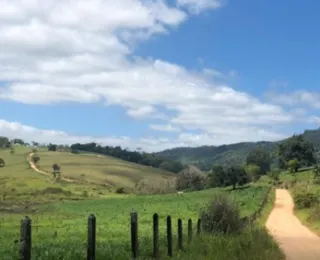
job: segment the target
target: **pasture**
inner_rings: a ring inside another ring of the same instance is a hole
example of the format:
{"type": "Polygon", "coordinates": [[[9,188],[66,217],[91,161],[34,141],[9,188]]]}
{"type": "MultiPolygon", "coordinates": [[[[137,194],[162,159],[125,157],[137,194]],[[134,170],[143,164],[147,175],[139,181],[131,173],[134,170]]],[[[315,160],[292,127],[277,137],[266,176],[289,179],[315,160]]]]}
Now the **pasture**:
{"type": "Polygon", "coordinates": [[[181,217],[185,236],[187,221],[190,217],[195,225],[200,212],[215,194],[222,193],[230,195],[239,206],[241,211],[241,216],[249,216],[258,209],[269,188],[266,184],[252,184],[233,191],[228,187],[181,194],[152,195],[115,194],[115,187],[123,186],[131,189],[136,182],[145,177],[158,178],[172,178],[172,174],[167,172],[126,162],[113,158],[87,154],[70,154],[58,152],[49,152],[39,149],[40,162],[38,164],[40,169],[51,173],[51,165],[58,162],[61,166],[62,175],[78,179],[84,181],[79,183],[56,182],[51,177],[43,176],[31,169],[26,159],[32,148],[16,147],[15,154],[11,155],[8,150],[0,150],[0,156],[6,161],[6,166],[0,169],[0,193],[1,197],[0,206],[0,256],[6,260],[17,259],[19,248],[19,238],[20,220],[27,215],[32,219],[32,259],[54,259],[72,260],[85,259],[86,253],[87,217],[91,214],[95,214],[97,218],[97,259],[130,259],[130,236],[129,215],[132,210],[137,211],[139,218],[139,238],[141,259],[150,259],[152,250],[152,214],[159,213],[161,259],[166,259],[165,219],[168,214],[172,217],[174,241],[174,259],[253,259],[282,259],[282,254],[277,246],[264,229],[255,227],[237,235],[203,235],[196,237],[192,243],[179,252],[176,249],[177,220],[181,217]]]}
{"type": "Polygon", "coordinates": [[[38,164],[40,169],[50,173],[52,172],[52,164],[56,163],[61,166],[62,175],[66,176],[94,184],[100,185],[104,185],[108,187],[116,187],[133,188],[135,184],[144,178],[152,178],[156,180],[158,178],[168,178],[173,177],[172,173],[162,170],[124,161],[113,157],[87,153],[75,154],[64,152],[39,152],[38,154],[41,158],[38,164]]]}

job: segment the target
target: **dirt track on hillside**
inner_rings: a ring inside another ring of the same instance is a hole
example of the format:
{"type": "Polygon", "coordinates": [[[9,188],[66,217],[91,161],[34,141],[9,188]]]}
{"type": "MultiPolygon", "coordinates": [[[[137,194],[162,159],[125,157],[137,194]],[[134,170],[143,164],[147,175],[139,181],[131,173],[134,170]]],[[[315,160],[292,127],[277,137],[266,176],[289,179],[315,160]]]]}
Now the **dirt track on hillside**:
{"type": "Polygon", "coordinates": [[[276,199],[274,208],[269,217],[266,226],[270,233],[275,237],[286,256],[286,260],[320,260],[320,237],[310,231],[307,227],[303,226],[294,214],[293,210],[294,206],[292,198],[287,190],[277,189],[276,192],[276,199]]]}
{"type": "MultiPolygon", "coordinates": [[[[27,159],[29,163],[31,168],[35,171],[42,175],[49,176],[47,177],[52,177],[52,175],[44,171],[39,170],[33,161],[31,159],[34,153],[30,153],[28,157],[27,158],[27,159]]],[[[77,181],[68,178],[62,177],[61,176],[61,180],[72,183],[76,182],[77,181]]]]}

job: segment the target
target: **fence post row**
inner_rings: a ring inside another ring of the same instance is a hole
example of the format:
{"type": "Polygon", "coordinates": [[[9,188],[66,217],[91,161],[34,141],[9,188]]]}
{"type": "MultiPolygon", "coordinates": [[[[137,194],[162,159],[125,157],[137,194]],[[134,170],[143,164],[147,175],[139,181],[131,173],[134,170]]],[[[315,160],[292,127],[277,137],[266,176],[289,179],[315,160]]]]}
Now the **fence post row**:
{"type": "Polygon", "coordinates": [[[96,217],[92,214],[91,214],[88,219],[88,239],[87,256],[87,260],[95,260],[96,242],[96,217]]]}
{"type": "Polygon", "coordinates": [[[172,257],[172,228],[171,217],[169,216],[167,216],[167,234],[168,254],[169,257],[172,257]]]}
{"type": "Polygon", "coordinates": [[[20,236],[20,245],[19,256],[19,260],[30,260],[31,258],[31,220],[30,218],[26,216],[22,221],[21,219],[20,236]]]}
{"type": "Polygon", "coordinates": [[[138,256],[138,216],[136,212],[133,212],[129,215],[131,215],[131,243],[132,253],[133,259],[136,259],[138,256]]]}
{"type": "MultiPolygon", "coordinates": [[[[21,219],[20,234],[19,260],[31,260],[31,219],[26,216],[22,221],[21,219]]],[[[87,256],[87,260],[95,260],[96,254],[96,218],[92,213],[88,218],[87,256]]],[[[131,219],[130,223],[131,225],[131,246],[133,259],[137,259],[139,253],[138,232],[138,215],[135,211],[130,213],[131,219]]],[[[156,258],[159,256],[159,216],[155,213],[153,216],[153,257],[156,258]]],[[[172,244],[172,225],[171,216],[167,216],[166,222],[167,230],[167,252],[169,257],[172,257],[173,253],[172,244]]],[[[183,234],[182,219],[178,219],[178,249],[183,249],[183,234]]],[[[191,242],[193,233],[192,228],[192,221],[190,218],[188,221],[188,243],[191,242]]],[[[200,234],[201,230],[201,219],[199,218],[197,222],[197,234],[200,234]]]]}
{"type": "Polygon", "coordinates": [[[158,214],[155,213],[153,216],[153,257],[156,258],[158,257],[159,249],[159,221],[158,214]]]}

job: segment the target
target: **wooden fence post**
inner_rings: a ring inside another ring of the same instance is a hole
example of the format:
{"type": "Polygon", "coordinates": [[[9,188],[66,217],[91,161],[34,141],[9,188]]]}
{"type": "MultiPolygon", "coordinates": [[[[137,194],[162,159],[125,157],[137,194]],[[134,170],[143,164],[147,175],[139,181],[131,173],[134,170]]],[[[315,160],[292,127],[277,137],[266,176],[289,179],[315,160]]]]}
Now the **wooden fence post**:
{"type": "Polygon", "coordinates": [[[22,221],[21,219],[20,236],[20,243],[19,260],[30,260],[31,258],[31,220],[30,218],[26,216],[22,221]]]}
{"type": "Polygon", "coordinates": [[[190,218],[188,221],[188,243],[190,243],[192,239],[192,221],[190,218]]]}
{"type": "Polygon", "coordinates": [[[199,217],[197,224],[197,234],[199,235],[201,232],[201,220],[199,217]]]}
{"type": "Polygon", "coordinates": [[[182,220],[180,219],[178,219],[178,248],[180,251],[183,247],[183,237],[182,224],[182,220]]]}
{"type": "Polygon", "coordinates": [[[138,216],[136,212],[133,212],[129,215],[131,215],[131,243],[132,253],[133,259],[137,259],[138,255],[138,216]]]}
{"type": "Polygon", "coordinates": [[[153,216],[153,257],[156,258],[158,257],[159,249],[159,221],[158,214],[155,213],[153,216]]]}
{"type": "Polygon", "coordinates": [[[88,219],[88,236],[87,255],[87,260],[95,260],[96,242],[96,217],[92,214],[91,214],[88,219]]]}
{"type": "Polygon", "coordinates": [[[168,256],[171,257],[172,257],[172,228],[171,217],[169,216],[167,216],[167,235],[168,251],[168,256]]]}

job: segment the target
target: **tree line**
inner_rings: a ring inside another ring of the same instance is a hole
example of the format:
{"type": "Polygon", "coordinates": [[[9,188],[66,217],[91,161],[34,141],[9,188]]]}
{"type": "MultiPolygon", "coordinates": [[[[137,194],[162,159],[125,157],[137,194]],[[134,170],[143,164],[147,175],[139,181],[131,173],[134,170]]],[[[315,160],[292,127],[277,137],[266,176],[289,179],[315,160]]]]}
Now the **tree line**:
{"type": "Polygon", "coordinates": [[[158,168],[175,173],[177,173],[184,169],[184,167],[181,163],[156,156],[154,154],[142,152],[142,153],[135,151],[130,151],[126,149],[123,149],[119,146],[114,147],[108,146],[102,146],[96,143],[92,142],[93,143],[82,144],[78,143],[72,144],[70,148],[72,153],[78,153],[82,151],[95,153],[112,156],[117,158],[131,162],[153,167],[158,168]]]}
{"type": "Polygon", "coordinates": [[[250,151],[246,157],[244,164],[240,164],[231,160],[223,164],[214,164],[207,175],[201,174],[193,169],[194,170],[186,170],[180,173],[177,179],[177,188],[183,190],[198,190],[206,188],[222,187],[231,186],[235,189],[249,182],[259,180],[263,175],[267,175],[276,182],[279,180],[279,175],[282,170],[286,170],[295,175],[301,167],[308,167],[316,165],[314,170],[315,178],[320,178],[320,166],[317,162],[315,155],[315,150],[312,143],[305,140],[304,135],[295,135],[278,144],[276,152],[271,152],[262,146],[256,148],[250,151]],[[277,167],[272,167],[272,163],[275,159],[277,162],[277,167]]]}

